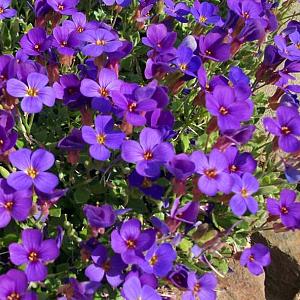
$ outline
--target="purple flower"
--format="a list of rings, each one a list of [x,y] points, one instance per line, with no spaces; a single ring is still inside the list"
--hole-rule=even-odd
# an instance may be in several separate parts
[[[82,134],[80,130],[75,128],[74,128],[70,134],[64,138],[60,140],[57,146],[58,146],[58,148],[69,151],[78,151],[83,150],[84,146],[84,142],[82,138]]]
[[[10,222],[12,218],[17,221],[24,221],[29,216],[32,206],[32,195],[29,190],[15,191],[6,186],[8,184],[1,182],[4,180],[1,180],[0,195],[0,228],[6,227]]]
[[[247,172],[249,173],[253,173],[256,169],[257,163],[255,159],[253,158],[252,154],[247,152],[241,153],[240,154],[238,150],[236,147],[232,146],[226,149],[225,154],[229,164],[228,169],[229,173],[234,173],[240,175]]]
[[[214,274],[212,273],[207,273],[199,277],[193,272],[189,272],[187,282],[189,291],[185,292],[182,297],[183,300],[193,300],[200,299],[211,300],[215,300],[216,298],[216,291],[215,291],[217,284],[217,280]]]
[[[63,15],[72,15],[77,12],[77,11],[76,7],[79,2],[79,0],[47,0],[48,5],[50,5],[54,11],[55,11]]]
[[[133,141],[125,141],[122,146],[122,158],[127,162],[133,163],[137,164],[136,169],[139,174],[143,176],[152,177],[158,176],[160,172],[160,167],[170,160],[171,160],[174,155],[174,151],[173,146],[169,143],[163,142],[161,133],[157,130],[149,128],[144,128],[140,134],[140,143]]]
[[[78,12],[73,14],[72,15],[72,21],[66,20],[64,21],[62,25],[63,27],[67,27],[70,31],[75,31],[79,34],[80,34],[87,30],[96,30],[98,27],[98,22],[96,21],[91,22],[87,22],[85,13]]]
[[[161,200],[163,196],[165,190],[163,186],[156,184],[155,185],[155,180],[159,179],[156,177],[148,178],[150,177],[146,177],[139,175],[135,170],[129,175],[128,179],[129,179],[130,186],[139,188],[144,194],[158,200]]]
[[[227,173],[228,165],[227,159],[223,153],[216,149],[213,149],[208,157],[201,151],[197,151],[193,152],[191,156],[191,160],[195,163],[196,168],[196,172],[201,175],[198,182],[198,187],[200,191],[209,196],[214,196],[219,191],[223,192],[227,194],[231,191],[232,185],[233,183],[230,174]]]
[[[28,283],[27,278],[24,272],[19,270],[14,269],[10,269],[6,274],[0,276],[0,287],[1,285],[0,294],[0,299],[19,300],[38,300],[37,295],[33,292],[27,291],[28,285]]]
[[[100,206],[101,207],[86,204],[83,209],[84,213],[86,216],[90,225],[93,227],[98,228],[106,228],[111,226],[115,223],[116,219],[116,214],[112,207],[113,206],[111,206],[107,204]]]
[[[248,121],[251,117],[253,108],[245,101],[237,101],[235,97],[234,93],[231,88],[222,86],[217,86],[214,90],[212,94],[206,94],[206,108],[212,115],[217,117],[218,121],[218,125],[221,131],[236,129],[240,128],[240,122],[244,121]]]
[[[186,289],[188,288],[187,277],[188,279],[189,270],[185,265],[179,264],[177,266],[176,264],[172,271],[168,274],[168,277],[167,277],[174,286],[181,289]]]
[[[134,276],[132,276],[126,280],[123,286],[122,294],[126,300],[134,300],[138,299],[141,300],[160,300],[162,299],[153,288],[146,284],[142,286],[140,281],[138,277]]]
[[[176,198],[173,203],[170,213],[170,217],[180,222],[175,222],[178,224],[181,222],[184,222],[189,224],[193,224],[196,222],[199,212],[199,204],[197,201],[193,201],[187,202],[184,206],[180,207],[179,208],[180,202],[180,198]]]
[[[177,179],[181,180],[185,180],[194,173],[195,169],[195,163],[190,160],[189,156],[183,153],[181,154],[176,155],[168,162],[167,167],[168,171],[174,175]]]
[[[177,49],[177,55],[176,64],[178,67],[184,74],[196,77],[195,73],[196,74],[201,64],[201,61],[199,57],[193,54],[193,50],[183,45]]]
[[[176,40],[176,36],[177,36],[175,32],[169,32],[167,31],[167,27],[163,24],[153,24],[151,25],[150,25],[146,33],[147,37],[143,37],[142,40],[143,44],[152,48],[156,52],[165,52],[172,48]]]
[[[298,166],[298,168],[290,165],[285,165],[285,176],[288,182],[291,183],[296,183],[300,182],[300,171]]]
[[[27,85],[21,81],[16,79],[9,79],[7,83],[7,92],[12,96],[20,98],[23,98],[21,102],[21,107],[24,112],[31,113],[37,113],[41,111],[44,105],[51,107],[55,104],[55,96],[53,88],[45,86],[49,83],[49,78],[45,75],[33,72],[29,74],[27,78]]]
[[[53,33],[53,37],[54,37],[52,45],[56,48],[60,55],[73,56],[75,52],[74,48],[78,47],[80,45],[80,41],[79,41],[77,36],[77,32],[73,31],[70,31],[70,29],[66,27],[58,26],[54,28]]]
[[[88,42],[88,45],[84,46],[82,49],[83,54],[87,55],[88,56],[97,57],[101,55],[103,53],[110,53],[115,51],[122,46],[122,43],[115,34],[105,29],[99,28],[101,29],[93,30],[88,30],[84,32],[80,36],[80,40],[85,41],[83,42]]]
[[[256,1],[250,0],[227,0],[228,7],[233,11],[246,20],[248,19],[252,19],[261,18],[261,15],[263,11],[262,8],[261,3],[257,3]]]
[[[257,192],[259,188],[259,184],[257,180],[251,173],[246,173],[241,177],[235,174],[232,174],[234,182],[232,188],[232,190],[235,194],[231,199],[229,204],[234,214],[238,216],[242,216],[248,210],[254,215],[258,210],[258,204],[252,196],[253,193]]]
[[[0,155],[4,154],[5,152],[9,150],[13,147],[15,146],[18,136],[17,132],[13,130],[7,130],[1,126],[0,127]],[[1,115],[0,117],[0,123],[1,121]]]
[[[251,93],[250,82],[249,78],[245,74],[239,67],[231,67],[229,73],[228,77],[229,79],[228,85],[233,87],[236,97],[239,100],[246,100],[250,97]]]
[[[157,276],[161,277],[161,278],[166,276],[171,270],[173,266],[173,263],[176,259],[176,252],[173,248],[171,244],[167,243],[163,243],[159,245],[154,244],[154,245],[150,248],[145,256],[145,261],[140,264],[141,269],[145,272],[148,273],[153,273]]]
[[[87,267],[85,271],[85,275],[89,278],[89,280],[97,282],[101,282],[106,273],[106,278],[109,283],[112,287],[116,287],[122,283],[124,276],[122,272],[127,266],[123,261],[120,255],[118,254],[113,255],[111,258],[108,256],[108,252],[106,248],[102,245],[98,245],[92,252],[91,256],[93,263]]]
[[[271,259],[270,252],[268,248],[262,244],[258,244],[260,243],[254,245],[250,248],[245,249],[242,254],[240,260],[240,264],[243,266],[247,266],[247,267],[251,273],[257,276],[263,273],[264,271],[263,267],[267,266],[271,263]]]
[[[183,23],[187,23],[188,21],[184,16],[188,15],[190,13],[190,9],[184,2],[180,2],[176,4],[171,0],[164,0],[165,8],[164,7],[164,12],[168,15],[173,17],[177,20]]]
[[[104,4],[109,5],[107,6],[111,6],[115,4],[120,6],[125,7],[129,6],[131,2],[131,0],[103,0]]]
[[[280,200],[278,201],[272,198],[268,198],[266,203],[269,214],[275,216],[279,216],[284,226],[288,227],[293,229],[299,225],[300,225],[300,202],[295,202],[297,196],[296,192],[287,189],[283,189],[280,194]]]
[[[209,33],[205,35],[201,35],[199,38],[199,47],[200,55],[204,58],[210,59],[216,61],[227,61],[230,57],[230,48],[231,48],[230,44],[224,43],[223,42],[224,38],[225,38],[222,34],[215,32],[209,32]]]
[[[142,262],[144,257],[143,252],[151,248],[155,241],[155,230],[151,229],[141,230],[141,224],[139,220],[135,219],[131,219],[123,223],[120,230],[116,229],[112,232],[111,237],[111,245],[114,252],[121,254],[123,261],[128,264],[138,264]]]
[[[10,174],[7,180],[8,184],[12,187],[17,190],[23,190],[31,188],[33,186],[40,191],[45,192],[50,192],[57,186],[58,182],[58,178],[54,174],[46,172],[45,171],[52,167],[54,163],[55,159],[53,154],[43,149],[39,149],[33,152],[28,149],[22,149],[11,153],[9,156],[9,159],[13,166],[21,170]]]
[[[33,56],[38,56],[49,49],[51,45],[51,39],[47,37],[46,32],[43,28],[39,27],[35,27],[30,30],[21,38],[20,43],[23,53]]]
[[[89,152],[92,157],[96,159],[101,161],[109,159],[110,155],[109,149],[119,149],[126,135],[120,131],[113,130],[114,122],[111,116],[97,116],[95,120],[95,129],[88,126],[83,126],[82,131],[82,135],[83,139],[86,143],[90,144]]]
[[[300,142],[298,138],[296,138],[300,136],[300,117],[298,112],[296,108],[284,106],[279,106],[276,112],[277,117],[276,119],[268,117],[264,118],[263,121],[265,129],[272,134],[279,137],[279,141],[278,142],[279,146],[283,151],[288,152],[296,152],[300,150]]]
[[[11,2],[11,0],[0,0],[0,20],[2,20],[6,18],[11,18],[15,16],[16,15],[16,11],[17,10],[8,8],[10,6]]]
[[[59,250],[54,239],[43,240],[43,237],[41,231],[36,229],[26,229],[22,231],[22,244],[14,243],[10,244],[9,247],[10,258],[12,262],[16,265],[22,265],[26,264],[25,272],[29,281],[44,281],[47,276],[47,269],[45,264],[56,259],[59,254]]]
[[[277,35],[274,37],[274,41],[278,49],[278,52],[282,57],[292,61],[296,61],[300,59],[300,51],[294,44],[290,45],[287,45],[286,39],[282,36],[281,35]]]
[[[193,15],[196,21],[202,25],[204,25],[215,24],[221,20],[220,16],[216,13],[218,13],[218,8],[214,5],[210,3],[206,2],[201,3],[197,0],[194,3],[193,7],[191,8],[191,12]]]

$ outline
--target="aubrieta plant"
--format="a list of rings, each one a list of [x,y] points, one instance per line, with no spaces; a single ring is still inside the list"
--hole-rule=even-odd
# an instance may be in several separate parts
[[[272,262],[272,254],[267,245],[253,243],[252,234],[266,230],[276,232],[300,230],[300,205],[297,188],[300,178],[300,122],[297,75],[300,71],[300,23],[292,18],[300,14],[292,11],[299,1],[233,0],[185,1],[161,0],[19,0],[0,0],[0,300],[45,299],[87,300],[92,299],[158,300],[162,299],[217,300],[219,279],[226,276],[231,259],[239,260],[245,271],[259,277]]]

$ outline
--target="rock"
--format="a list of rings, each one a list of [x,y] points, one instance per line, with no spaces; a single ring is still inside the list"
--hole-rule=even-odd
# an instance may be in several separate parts
[[[300,231],[276,233],[269,231],[266,231],[254,234],[251,239],[255,243],[259,242],[265,244],[270,248],[272,261],[271,265],[267,267],[265,273],[266,277],[265,282],[265,294],[266,300],[300,300],[299,294],[300,290]],[[298,298],[295,298],[298,293]]]
[[[229,266],[232,271],[227,274],[225,278],[219,279],[218,292],[217,300],[265,300],[264,283],[265,278],[264,274],[258,276],[254,276],[245,268],[240,265],[239,261],[235,260],[230,260]]]

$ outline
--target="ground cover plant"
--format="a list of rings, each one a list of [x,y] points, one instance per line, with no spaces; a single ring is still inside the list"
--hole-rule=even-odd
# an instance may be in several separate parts
[[[153,300],[163,299],[208,300],[217,299],[218,281],[229,271],[228,260],[235,259],[254,276],[260,276],[273,261],[267,246],[251,242],[251,234],[266,230],[275,232],[300,230],[300,203],[297,199],[297,185],[300,179],[300,117],[296,73],[300,71],[300,22],[295,21],[299,12],[291,10],[298,1],[254,0],[223,0],[174,2],[170,0],[50,0],[20,1],[0,0],[0,222],[0,300],[41,299],[102,299]],[[265,90],[266,86],[271,90],[270,96]]]

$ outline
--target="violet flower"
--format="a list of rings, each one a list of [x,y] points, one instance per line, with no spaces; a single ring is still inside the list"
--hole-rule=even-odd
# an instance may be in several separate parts
[[[153,273],[157,276],[161,278],[165,277],[171,270],[173,266],[173,263],[176,259],[176,251],[175,251],[170,243],[163,243],[159,245],[154,244],[148,251],[145,256],[145,261],[140,264],[141,269],[145,272],[148,273]]]
[[[247,121],[250,119],[253,112],[253,107],[251,107],[247,101],[236,101],[235,95],[231,88],[222,86],[217,86],[214,90],[212,94],[206,94],[206,108],[212,115],[217,117],[218,121],[218,125],[221,131],[236,129],[240,128],[240,123],[243,121]]]
[[[92,251],[91,256],[93,264],[89,265],[85,270],[85,274],[89,279],[89,280],[97,282],[101,282],[105,275],[107,281],[112,287],[116,287],[120,285],[124,279],[122,272],[127,266],[123,261],[120,255],[118,254],[113,255],[111,258],[108,255],[108,251],[103,245],[99,245]]]
[[[22,221],[26,220],[30,213],[32,206],[32,194],[29,190],[15,191],[11,189],[3,187],[3,184],[1,184],[0,191],[0,228],[4,228],[10,223],[11,219],[22,222]]]
[[[77,12],[77,11],[76,7],[79,2],[79,0],[47,0],[48,5],[50,5],[54,11],[55,11],[63,15],[72,15]]]
[[[53,154],[43,149],[39,149],[33,152],[30,150],[24,148],[11,153],[9,156],[9,159],[13,166],[21,170],[10,174],[7,180],[8,184],[12,187],[17,190],[23,190],[31,188],[33,186],[39,190],[43,192],[50,192],[57,186],[58,182],[58,178],[53,174],[45,171],[52,167],[54,163],[55,159]]]
[[[36,229],[26,229],[22,231],[22,243],[13,243],[9,245],[9,252],[11,261],[16,265],[26,265],[25,272],[29,281],[44,281],[47,276],[47,268],[45,264],[56,259],[59,254],[59,250],[54,239],[43,240],[43,237],[41,231]]]
[[[87,30],[83,32],[80,36],[80,40],[81,40],[88,43],[88,45],[84,46],[82,49],[83,54],[89,56],[93,57],[97,57],[101,55],[103,53],[110,53],[115,51],[122,46],[122,43],[115,34],[105,29],[99,28],[101,29],[93,30]]]
[[[230,174],[227,173],[228,165],[225,155],[218,150],[214,148],[207,157],[202,151],[197,151],[193,152],[191,156],[191,160],[195,163],[196,168],[196,172],[201,175],[198,182],[198,187],[200,191],[209,196],[213,196],[217,194],[218,190],[227,194],[230,192],[233,184]]]
[[[13,78],[8,80],[7,85],[7,91],[10,95],[14,97],[23,98],[21,102],[21,107],[24,112],[31,113],[37,113],[41,111],[44,105],[51,107],[55,104],[55,96],[53,88],[45,86],[49,83],[49,78],[45,75],[33,72],[29,74],[27,78],[27,85],[21,81]]]
[[[38,56],[40,55],[49,49],[51,45],[51,40],[48,36],[47,38],[46,32],[43,28],[39,27],[35,27],[30,30],[21,38],[20,43],[23,53],[33,56]]]
[[[282,36],[281,35],[277,35],[274,37],[274,41],[275,43],[278,48],[278,52],[282,57],[292,61],[296,61],[300,59],[300,50],[292,44],[293,45],[287,45],[286,39]]]
[[[271,263],[271,259],[270,252],[268,248],[262,244],[258,244],[260,243],[254,245],[250,248],[245,249],[242,254],[240,260],[240,264],[243,266],[247,266],[247,267],[252,274],[257,276],[263,273],[264,271],[263,267],[267,266]]]
[[[169,16],[173,17],[177,20],[183,23],[187,23],[189,21],[184,17],[190,13],[190,9],[184,2],[180,2],[175,4],[172,0],[164,0],[165,8],[164,7],[164,12]]]
[[[54,37],[52,46],[56,48],[59,54],[69,56],[73,56],[75,52],[75,50],[74,49],[80,45],[80,41],[79,41],[77,36],[77,32],[73,31],[70,31],[70,29],[66,27],[58,26],[56,26],[53,31],[53,37]]]
[[[221,20],[220,16],[218,14],[218,7],[210,3],[206,2],[201,2],[201,3],[197,0],[194,3],[192,9],[191,7],[191,12],[194,17],[196,21],[202,25],[216,24],[217,23]]]
[[[14,130],[5,130],[1,125],[0,127],[0,155],[4,154],[7,151],[13,148],[15,145],[18,138],[18,135],[16,131]],[[1,119],[1,115],[0,117]]]
[[[0,299],[19,300],[38,300],[36,293],[27,290],[28,286],[28,281],[26,276],[24,272],[19,270],[14,269],[10,269],[8,272],[0,276],[0,287],[1,285],[0,294]]]
[[[10,4],[11,4],[11,0],[0,0],[0,20],[2,20],[8,18],[8,19],[14,17],[16,14],[17,13],[15,9],[13,9],[9,8]]]
[[[103,161],[109,159],[110,155],[110,149],[114,150],[119,149],[126,135],[120,131],[113,130],[114,122],[111,116],[98,115],[95,120],[95,130],[91,127],[87,126],[82,126],[82,135],[83,139],[86,143],[90,144],[89,152],[92,157],[98,160]]]
[[[144,285],[142,286],[140,281],[138,277],[134,276],[133,276],[128,279],[124,282],[122,293],[125,299],[128,300],[137,300],[135,299],[144,300],[160,300],[162,299],[153,288],[148,285]]]
[[[300,142],[298,138],[300,135],[300,117],[298,112],[296,108],[284,106],[279,106],[276,112],[277,119],[267,117],[263,119],[263,123],[266,130],[272,134],[279,137],[278,144],[281,149],[286,152],[296,152],[300,150]]]
[[[180,264],[176,264],[178,265],[175,265],[172,271],[168,274],[167,279],[176,287],[180,289],[186,289],[188,288],[188,284],[187,282],[189,273],[189,269],[184,265]]]
[[[106,204],[101,206],[95,206],[86,204],[83,209],[84,213],[86,216],[89,223],[92,227],[99,228],[106,228],[111,226],[115,223],[116,219],[116,214],[111,205]]]
[[[120,229],[116,229],[112,232],[111,237],[111,245],[114,252],[121,254],[122,259],[125,263],[130,264],[138,264],[142,262],[144,257],[143,252],[151,248],[155,241],[155,230],[151,229],[141,230],[141,224],[139,220],[135,219],[131,219],[123,223]]]
[[[216,299],[216,291],[215,291],[217,284],[217,279],[213,273],[207,273],[199,277],[194,272],[190,272],[187,279],[188,289],[189,291],[185,292],[182,297],[182,300],[195,300],[199,299],[214,300]]]
[[[246,20],[251,19],[261,18],[261,13],[263,12],[261,3],[251,0],[227,0],[228,7],[233,11]]]
[[[150,177],[154,177],[160,175],[160,167],[170,160],[171,160],[174,155],[174,151],[173,146],[169,143],[163,142],[161,133],[157,130],[149,128],[144,128],[140,134],[140,143],[132,140],[123,142],[122,149],[122,157],[126,162],[135,163],[136,165],[136,170],[140,175]]]
[[[72,15],[72,21],[68,20],[65,20],[62,25],[63,27],[67,27],[70,31],[76,31],[78,35],[79,34],[80,34],[87,30],[96,30],[98,27],[98,23],[97,21],[87,22],[86,16],[84,13],[78,12],[73,14]]]
[[[287,227],[292,229],[297,228],[300,224],[300,203],[296,201],[297,193],[292,190],[284,189],[280,192],[280,196],[279,201],[272,198],[268,198],[266,203],[267,209],[270,215],[275,216],[279,216],[283,225]]]
[[[194,173],[195,169],[195,165],[193,161],[191,161],[190,157],[187,155],[183,153],[176,155],[168,162],[167,167],[168,171],[172,174],[178,179],[181,180],[185,180]]]
[[[232,190],[235,194],[231,199],[229,204],[234,214],[238,216],[242,216],[248,209],[252,214],[256,214],[258,210],[258,204],[252,196],[253,193],[257,192],[259,188],[259,184],[257,180],[251,173],[246,173],[241,177],[236,174],[232,174],[233,182]]]

